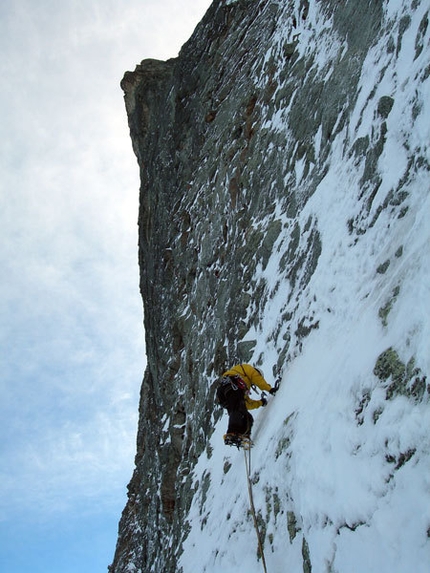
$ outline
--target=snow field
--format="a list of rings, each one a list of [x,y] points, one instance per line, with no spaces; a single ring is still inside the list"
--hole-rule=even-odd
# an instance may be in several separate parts
[[[251,329],[245,339],[256,340],[253,360],[261,362],[268,381],[273,382],[272,369],[285,345],[285,335],[291,336],[279,394],[269,398],[268,407],[255,412],[252,476],[255,505],[265,529],[265,554],[269,573],[301,572],[307,545],[313,573],[428,573],[430,561],[430,415],[428,390],[421,401],[396,393],[389,399],[386,391],[392,379],[380,380],[373,371],[380,354],[392,347],[405,365],[412,359],[423,375],[430,371],[430,249],[429,200],[430,82],[419,74],[429,65],[429,30],[424,31],[424,50],[417,56],[416,41],[428,4],[416,2],[414,12],[406,0],[385,2],[386,29],[368,55],[362,70],[355,107],[344,129],[337,135],[331,147],[327,173],[294,222],[287,218],[279,202],[274,215],[283,225],[265,270],[260,266],[255,277],[256,284],[265,281],[267,296],[257,327]],[[257,540],[249,510],[243,454],[223,444],[222,437],[228,423],[224,414],[210,440],[211,456],[202,456],[194,472],[197,491],[189,516],[190,530],[180,562],[184,572],[230,573],[239,569],[251,573],[263,571],[257,556]],[[315,272],[302,292],[293,291],[288,270],[280,266],[295,221],[303,230],[310,219],[320,234],[322,249]],[[366,158],[357,158],[349,152],[357,138],[369,137],[370,146],[379,139],[384,120],[386,124],[386,141],[376,164],[381,183],[370,205],[361,185]],[[301,50],[316,50],[315,39],[322,17],[316,4],[311,2],[309,19],[302,33],[307,42]],[[263,126],[289,137],[288,113],[278,112]],[[411,21],[397,44],[397,53],[385,50],[389,36],[398,34],[398,21],[407,14]],[[336,40],[322,52],[319,68],[323,71],[343,48]],[[317,326],[302,341],[295,331],[295,327],[303,317]],[[386,120],[377,115],[378,102],[384,95],[395,100]],[[400,204],[387,202],[390,193],[398,189],[409,194]],[[304,164],[295,164],[297,184],[303,184]],[[284,323],[280,317],[291,310],[291,323]],[[364,232],[351,231],[351,220]],[[315,138],[315,148],[320,148],[320,132]],[[302,232],[299,249],[307,244]]]

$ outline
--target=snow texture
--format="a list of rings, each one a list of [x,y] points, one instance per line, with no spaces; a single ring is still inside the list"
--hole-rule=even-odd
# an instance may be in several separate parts
[[[281,389],[255,416],[252,457],[253,492],[263,536],[268,571],[275,573],[309,571],[316,573],[427,573],[430,569],[430,413],[427,386],[419,395],[395,390],[393,371],[381,376],[375,367],[386,352],[411,373],[404,383],[410,391],[413,383],[427,384],[425,376],[429,371],[430,251],[429,154],[430,130],[429,34],[427,2],[391,1],[384,4],[385,31],[369,52],[360,73],[358,95],[351,114],[332,142],[327,172],[299,214],[300,245],[306,245],[306,235],[317,227],[322,248],[315,271],[303,291],[298,292],[281,261],[291,239],[291,221],[279,206],[274,215],[283,227],[264,270],[260,264],[255,281],[264,281],[267,298],[257,328],[251,329],[245,339],[257,341],[252,359],[262,365],[269,382],[273,383],[272,369],[287,335],[292,339],[281,375]],[[227,422],[224,414],[194,470],[195,495],[188,517],[189,534],[184,543],[180,564],[184,573],[262,572],[248,497],[243,452],[224,446],[222,438]],[[302,24],[299,50],[318,51],[318,73],[328,74],[328,61],[341,56],[343,47],[332,37],[319,3],[310,2],[308,18]],[[376,163],[381,183],[371,201],[362,189],[363,165],[352,151],[354,142],[367,137],[371,146],[380,136],[378,129],[386,121],[385,145]],[[288,108],[281,109],[266,121],[266,128],[285,136],[285,148],[289,145]],[[299,343],[297,332],[282,318],[291,309],[295,320],[305,316],[308,335]],[[387,205],[389,193],[400,188],[408,194],[403,202]],[[306,176],[304,158],[293,166],[297,186]],[[394,51],[385,49],[391,36],[398,39]],[[321,130],[314,139],[315,150],[320,148]],[[416,169],[410,169],[410,156],[417,158]],[[386,114],[381,101],[392,107]],[[253,221],[263,229],[265,221]],[[285,38],[279,33],[279,46]]]

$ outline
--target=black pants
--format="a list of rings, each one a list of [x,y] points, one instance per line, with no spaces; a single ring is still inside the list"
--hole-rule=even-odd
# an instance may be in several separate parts
[[[251,414],[246,410],[234,410],[229,413],[229,422],[228,426],[227,433],[235,433],[250,436],[252,427],[254,420]]]

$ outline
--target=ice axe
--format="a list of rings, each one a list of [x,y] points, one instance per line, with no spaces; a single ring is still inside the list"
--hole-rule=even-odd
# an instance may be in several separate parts
[[[275,382],[275,384],[269,392],[270,394],[275,395],[279,388],[280,384],[280,379],[281,381],[280,375]]]

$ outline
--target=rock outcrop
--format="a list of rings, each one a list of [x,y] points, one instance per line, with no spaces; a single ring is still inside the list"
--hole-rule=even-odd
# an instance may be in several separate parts
[[[415,195],[419,180],[428,182],[429,161],[421,86],[428,83],[428,12],[421,1],[406,2],[314,0],[215,0],[178,57],[167,61],[145,60],[122,79],[131,138],[140,169],[139,255],[148,363],[142,386],[135,472],[129,485],[129,499],[122,516],[112,573],[139,572],[178,573],[185,540],[194,526],[188,515],[197,491],[202,498],[212,485],[208,473],[196,473],[196,465],[203,455],[211,459],[210,437],[222,413],[214,405],[214,380],[225,368],[238,360],[265,363],[269,347],[276,356],[268,380],[300,356],[310,335],[335,315],[339,323],[352,319],[347,310],[367,296],[377,305],[375,316],[382,329],[389,329],[392,309],[401,298],[402,280],[397,269],[406,258],[402,248],[406,241],[408,214],[418,212],[426,197]],[[367,253],[377,268],[369,285],[365,270],[349,265],[342,267],[358,290],[345,306],[333,295],[340,266],[333,270],[333,291],[321,291],[316,283],[317,269],[329,263],[327,253],[353,261],[357,244],[377,229],[384,251]],[[289,544],[303,527],[298,509],[277,492],[277,511],[288,515]],[[420,378],[419,403],[428,399],[424,366],[417,355],[409,379],[402,378],[405,393],[410,380]],[[348,217],[335,222],[343,234],[331,238],[327,231],[331,208],[335,218],[341,202]],[[312,569],[312,544],[303,536],[303,566]],[[355,412],[361,422],[371,394],[363,392]],[[276,458],[292,455],[287,451],[291,436],[284,436]],[[389,121],[403,114],[409,132]],[[386,166],[392,153],[400,160],[391,171]],[[366,362],[370,376],[380,353]],[[411,55],[407,74],[401,60]],[[412,350],[414,333],[408,332]]]

